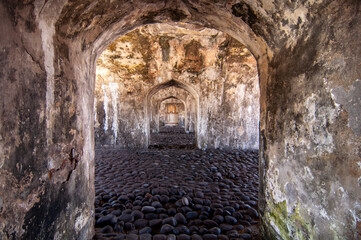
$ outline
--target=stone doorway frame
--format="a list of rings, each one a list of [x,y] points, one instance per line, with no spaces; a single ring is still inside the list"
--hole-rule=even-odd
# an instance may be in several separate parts
[[[186,104],[184,100],[174,96],[170,96],[163,98],[158,101],[155,107],[155,110],[157,110],[156,115],[157,128],[157,132],[159,132],[159,125],[160,127],[159,120],[159,113],[160,107],[163,101],[165,101],[169,99],[174,99],[178,100],[182,102],[184,106],[185,118],[185,129],[187,129],[187,120],[188,122],[187,115],[188,113]]]
[[[147,149],[150,143],[150,125],[152,110],[151,98],[156,94],[159,90],[171,87],[174,87],[182,89],[188,92],[192,95],[195,100],[196,106],[196,117],[195,132],[196,144],[198,148],[200,145],[199,136],[198,138],[200,123],[200,102],[199,95],[195,89],[191,86],[185,83],[180,82],[172,79],[172,80],[167,81],[157,85],[150,89],[147,93],[144,101],[145,115],[145,120],[146,124],[145,135],[146,143],[145,141],[145,146]]]

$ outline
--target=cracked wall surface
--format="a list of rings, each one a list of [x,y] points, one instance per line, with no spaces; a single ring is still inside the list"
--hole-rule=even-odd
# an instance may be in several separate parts
[[[361,78],[361,58],[360,1],[352,0],[272,1],[264,0],[200,1],[162,0],[147,1],[39,0],[15,1],[5,0],[0,2],[0,161],[0,239],[91,239],[93,230],[94,168],[94,98],[96,59],[114,40],[134,29],[148,24],[178,22],[213,28],[226,33],[246,46],[257,60],[260,90],[260,188],[259,203],[263,237],[271,239],[359,239],[361,234],[360,203],[361,162],[359,124],[359,82]],[[189,51],[184,67],[189,67],[193,61],[196,65],[208,64]],[[163,48],[161,58],[168,62],[171,58],[171,49],[167,50],[167,37],[159,41]],[[109,102],[122,96],[105,86]],[[197,49],[199,45],[193,42],[189,45],[189,49]]]

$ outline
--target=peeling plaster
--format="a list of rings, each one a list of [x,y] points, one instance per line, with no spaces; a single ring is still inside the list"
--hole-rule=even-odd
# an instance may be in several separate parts
[[[119,91],[119,87],[118,83],[109,83],[109,88],[111,96],[111,101],[112,101],[111,105],[113,109],[113,114],[112,129],[114,136],[114,143],[115,145],[118,133],[118,111]]]
[[[360,136],[361,134],[361,81],[360,79],[356,79],[351,87],[347,92],[341,87],[333,88],[331,91],[332,95],[331,95],[335,103],[342,105],[344,109],[348,112],[349,116],[349,120],[348,124],[355,134]]]
[[[109,123],[109,109],[108,111],[109,107],[109,102],[110,102],[109,98],[107,94],[107,86],[104,84],[102,84],[102,88],[104,97],[103,98],[105,115],[104,130],[105,131],[109,130],[108,129]]]

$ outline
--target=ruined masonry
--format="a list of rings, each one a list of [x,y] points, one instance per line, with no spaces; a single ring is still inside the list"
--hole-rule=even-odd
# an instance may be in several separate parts
[[[0,239],[73,239],[114,238],[115,224],[101,232],[98,220],[118,201],[125,212],[116,217],[118,234],[130,234],[129,238],[149,238],[149,228],[132,228],[132,212],[156,219],[167,216],[153,229],[155,235],[173,235],[169,238],[188,239],[195,234],[207,239],[221,238],[284,239],[361,239],[361,233],[361,22],[361,3],[356,0],[317,0],[305,1],[233,0],[221,1],[199,0],[132,0],[1,0],[0,8]],[[184,133],[184,143],[163,145],[165,135],[173,137]],[[168,188],[165,192],[163,184],[179,181],[179,188]],[[168,206],[163,195],[168,196],[178,207]],[[172,178],[171,170],[186,177]],[[137,200],[146,205],[137,211]],[[123,194],[110,196],[117,188]],[[133,164],[133,169],[127,168],[126,161]],[[107,181],[109,176],[118,182]],[[177,213],[177,224],[172,220]],[[173,129],[166,134],[164,129]]]

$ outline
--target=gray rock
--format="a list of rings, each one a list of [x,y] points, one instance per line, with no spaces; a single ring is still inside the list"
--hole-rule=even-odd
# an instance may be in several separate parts
[[[237,223],[237,219],[231,216],[225,216],[225,222],[230,224],[234,224]]]
[[[147,213],[155,213],[156,212],[156,208],[152,206],[144,206],[141,211],[146,214]]]
[[[187,224],[187,221],[185,217],[182,213],[177,213],[174,217],[178,224]]]
[[[97,221],[96,223],[96,227],[103,227],[107,225],[114,226],[117,221],[117,217],[116,216],[112,214],[108,214],[108,215],[100,217]]]
[[[143,234],[139,235],[139,240],[152,240],[152,235],[150,234]]]
[[[153,236],[153,240],[167,240],[167,236],[163,234],[158,234]]]
[[[134,217],[130,214],[125,214],[123,213],[119,218],[119,220],[125,222],[125,223],[128,222],[132,222],[134,221]]]
[[[169,217],[165,219],[162,221],[163,226],[164,224],[168,224],[173,226],[176,226],[177,224],[177,222],[175,218],[173,217]]]
[[[194,219],[198,217],[199,215],[197,212],[193,211],[189,212],[187,212],[186,217],[187,220]]]
[[[148,224],[148,220],[144,219],[137,219],[134,223],[135,227],[138,228],[143,228],[147,226]]]
[[[203,237],[203,239],[208,240],[218,239],[217,235],[213,234],[204,234]]]
[[[154,219],[149,221],[149,226],[153,228],[154,227],[160,226],[162,224],[162,220],[160,219]]]
[[[177,236],[177,240],[190,240],[191,238],[189,235],[185,234],[181,234]]]
[[[139,234],[150,234],[152,232],[152,228],[148,227],[145,227],[139,230]]]
[[[139,238],[140,237],[136,234],[127,234],[126,237],[127,240],[138,240]]]
[[[174,227],[168,224],[166,224],[162,226],[160,230],[161,235],[162,234],[167,234],[165,235],[173,233]]]

